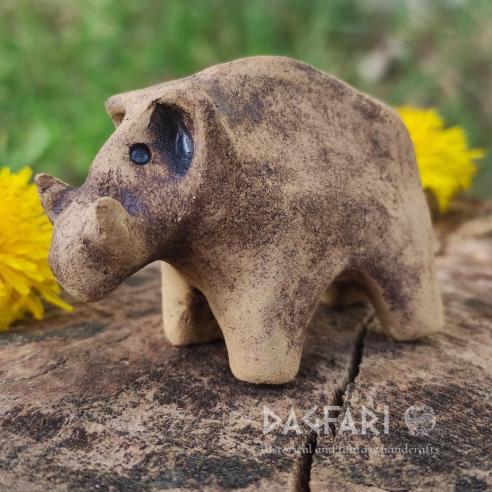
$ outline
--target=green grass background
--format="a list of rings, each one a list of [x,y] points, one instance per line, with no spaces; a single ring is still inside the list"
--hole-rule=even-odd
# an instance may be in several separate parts
[[[438,107],[450,125],[459,124],[466,128],[471,144],[488,150],[473,191],[477,196],[492,196],[492,156],[490,139],[492,128],[492,1],[488,0],[214,0],[0,0],[0,164],[17,169],[25,165],[54,174],[74,184],[81,183],[98,149],[114,129],[104,111],[103,102],[112,94],[189,74],[213,64],[243,56],[261,54],[283,54],[303,60],[342,78],[356,87],[394,105],[407,104]]]

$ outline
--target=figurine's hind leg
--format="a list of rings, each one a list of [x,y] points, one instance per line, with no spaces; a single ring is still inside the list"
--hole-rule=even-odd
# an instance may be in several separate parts
[[[442,303],[431,259],[426,262],[417,260],[411,265],[403,265],[397,261],[389,261],[385,260],[375,261],[371,266],[363,271],[363,281],[367,288],[368,295],[373,303],[384,331],[397,340],[410,340],[433,334],[442,328],[443,320]]]
[[[162,305],[164,333],[172,345],[179,346],[210,341],[221,337],[221,332],[204,296],[200,291],[192,287],[180,273],[172,266],[162,261]]]

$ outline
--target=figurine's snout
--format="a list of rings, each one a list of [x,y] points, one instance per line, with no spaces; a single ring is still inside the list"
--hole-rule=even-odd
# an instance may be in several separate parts
[[[51,268],[61,285],[76,298],[83,301],[97,300],[111,292],[122,280],[148,262],[149,251],[145,241],[144,225],[134,217],[130,215],[118,200],[105,196],[88,203],[86,199],[77,199],[77,190],[51,176],[42,174],[36,176],[36,183],[43,206],[54,227],[49,259]]]

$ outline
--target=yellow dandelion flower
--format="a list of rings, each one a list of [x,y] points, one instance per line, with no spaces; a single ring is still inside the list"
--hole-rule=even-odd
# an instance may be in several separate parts
[[[398,108],[399,113],[408,130],[413,143],[423,188],[430,191],[435,197],[441,212],[446,210],[452,197],[456,194],[469,188],[476,170],[475,160],[484,158],[484,151],[480,149],[470,149],[465,132],[462,128],[458,127],[445,128],[443,119],[435,109],[423,109],[405,106]]]
[[[67,311],[72,311],[72,307],[60,298],[60,289],[48,265],[48,253],[52,230],[50,222],[44,213],[34,185],[29,184],[32,172],[28,167],[14,174],[7,168],[1,168],[0,174],[0,331],[6,330],[11,323],[29,313],[36,319],[41,319],[44,313],[43,299]]]

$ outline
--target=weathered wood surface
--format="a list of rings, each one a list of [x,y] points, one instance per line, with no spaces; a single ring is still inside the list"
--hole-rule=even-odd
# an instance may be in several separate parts
[[[222,490],[226,489],[261,490],[310,489],[315,490],[474,490],[492,488],[490,446],[492,339],[492,215],[485,214],[450,234],[438,260],[446,307],[447,333],[419,343],[397,344],[366,327],[370,313],[363,306],[336,310],[321,305],[312,323],[301,372],[295,382],[281,387],[254,386],[236,381],[231,375],[223,342],[177,349],[169,346],[161,333],[159,273],[154,265],[131,278],[105,301],[80,307],[71,316],[52,311],[43,322],[27,322],[0,336],[0,491],[90,490],[127,491],[152,490]],[[304,412],[318,406],[315,417],[323,418],[322,407],[343,404],[339,423],[350,408],[359,429],[361,404],[379,412],[383,405],[389,406],[389,434],[361,436],[338,432],[335,438],[320,431],[317,440],[305,425],[301,436],[292,429],[285,435],[279,429],[263,434],[264,405],[285,420],[293,408],[300,419]],[[433,408],[437,425],[426,435],[412,435],[402,419],[408,406],[424,404]],[[334,444],[373,447],[439,447],[435,454],[320,452]]]
[[[231,375],[223,342],[177,349],[168,345],[161,332],[159,270],[152,266],[132,278],[103,302],[78,307],[74,315],[53,314],[42,323],[27,323],[0,337],[0,488],[5,491],[88,490],[134,491],[138,490],[201,489],[283,490],[304,479],[305,461],[295,453],[278,453],[277,448],[303,449],[307,437],[294,433],[284,436],[278,431],[263,435],[263,405],[284,419],[292,406],[298,409],[310,408],[313,402],[330,402],[345,379],[353,357],[353,343],[369,310],[361,308],[339,313],[322,307],[313,321],[301,372],[295,382],[281,387],[256,386],[239,382]]]

